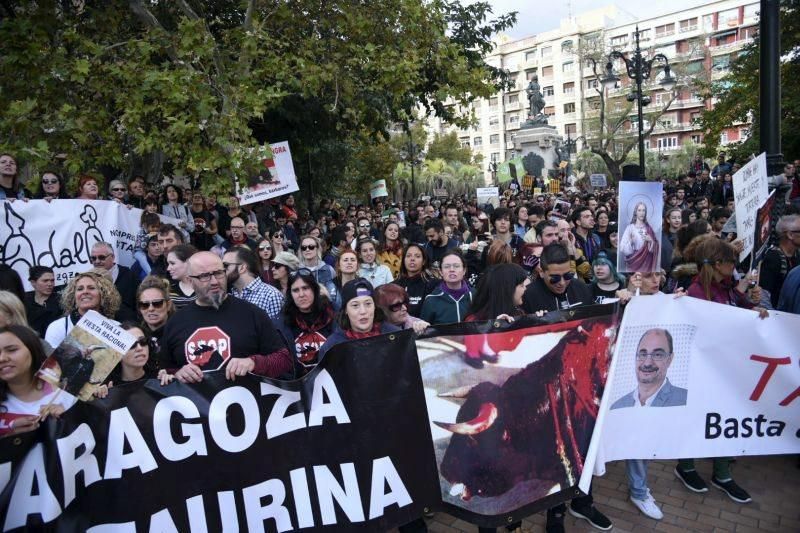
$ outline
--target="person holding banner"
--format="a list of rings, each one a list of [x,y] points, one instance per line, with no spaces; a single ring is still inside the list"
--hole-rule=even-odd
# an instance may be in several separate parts
[[[7,153],[0,153],[0,201],[8,199],[11,201],[18,199],[22,200],[31,197],[30,193],[23,187],[19,184],[17,173],[18,169],[16,159],[11,155]]]
[[[158,276],[147,276],[141,283],[137,290],[137,306],[142,322],[142,330],[151,340],[155,349],[159,348],[164,326],[170,317],[175,313],[176,309],[171,299],[171,294],[168,281]],[[155,367],[156,362],[153,358],[152,363]]]
[[[411,316],[419,317],[422,310],[422,305],[426,297],[437,288],[439,281],[428,268],[427,259],[423,248],[420,244],[410,243],[404,250],[400,274],[394,282],[405,289],[409,297],[409,305],[408,312]]]
[[[0,328],[0,437],[36,430],[49,415],[57,418],[76,401],[74,397],[55,388],[48,383],[37,378],[36,374],[46,358],[41,341],[31,329],[22,325],[11,325]]]
[[[460,322],[465,319],[473,300],[473,294],[471,289],[464,278],[467,272],[467,266],[464,258],[459,249],[454,249],[447,252],[441,259],[442,280],[437,289],[426,296],[422,306],[420,318],[434,325]]]
[[[34,198],[49,201],[60,198],[68,198],[66,184],[63,178],[57,173],[53,171],[45,171],[41,177],[39,188]]]
[[[733,275],[737,261],[737,253],[733,245],[720,239],[706,237],[697,247],[695,257],[700,268],[699,273],[687,291],[689,296],[723,304],[758,311],[760,318],[766,318],[769,313],[764,309],[755,306],[760,300],[760,288],[754,284],[757,280],[752,273],[744,277],[737,283],[734,279]],[[710,483],[728,495],[730,499],[738,503],[747,503],[753,500],[749,494],[732,479],[730,471],[730,457],[713,458],[713,474]],[[707,485],[697,473],[693,459],[681,459],[674,471],[677,478],[691,491],[701,493],[709,491]]]

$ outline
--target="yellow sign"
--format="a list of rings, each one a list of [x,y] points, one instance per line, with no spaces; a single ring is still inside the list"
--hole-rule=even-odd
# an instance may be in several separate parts
[[[526,190],[530,190],[533,184],[533,177],[529,175],[526,174],[523,178],[522,183],[522,188]]]

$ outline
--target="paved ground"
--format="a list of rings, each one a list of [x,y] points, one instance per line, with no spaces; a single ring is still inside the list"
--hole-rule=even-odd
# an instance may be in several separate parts
[[[645,517],[628,500],[627,481],[622,463],[608,464],[608,473],[602,478],[595,478],[593,491],[596,505],[613,520],[615,532],[660,531],[670,533],[684,533],[688,531],[719,532],[723,531],[746,532],[765,531],[800,532],[800,470],[797,457],[793,456],[740,457],[731,469],[735,480],[752,495],[753,503],[737,504],[712,486],[707,494],[694,494],[685,489],[673,474],[674,461],[650,462],[649,479],[650,489],[665,515],[662,520],[656,521]],[[447,533],[478,532],[475,526],[444,513],[437,513],[428,523],[429,531]],[[525,532],[544,532],[544,514],[538,514],[525,520],[522,527]],[[584,521],[577,521],[568,515],[566,522],[568,532],[596,531]],[[706,481],[710,479],[711,461],[698,460],[697,469]]]

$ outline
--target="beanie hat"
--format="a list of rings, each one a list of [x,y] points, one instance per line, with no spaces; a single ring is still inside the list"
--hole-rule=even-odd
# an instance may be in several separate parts
[[[342,287],[341,292],[342,308],[346,307],[349,301],[355,298],[363,296],[373,296],[373,285],[368,281],[362,278],[358,278],[348,282]]]

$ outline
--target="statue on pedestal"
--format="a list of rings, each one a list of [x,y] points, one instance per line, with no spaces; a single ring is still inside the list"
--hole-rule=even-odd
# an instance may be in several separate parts
[[[529,110],[527,122],[521,127],[530,127],[540,125],[547,125],[547,117],[543,112],[545,105],[545,101],[538,81],[538,77],[534,75],[531,79],[526,91],[529,103]]]

